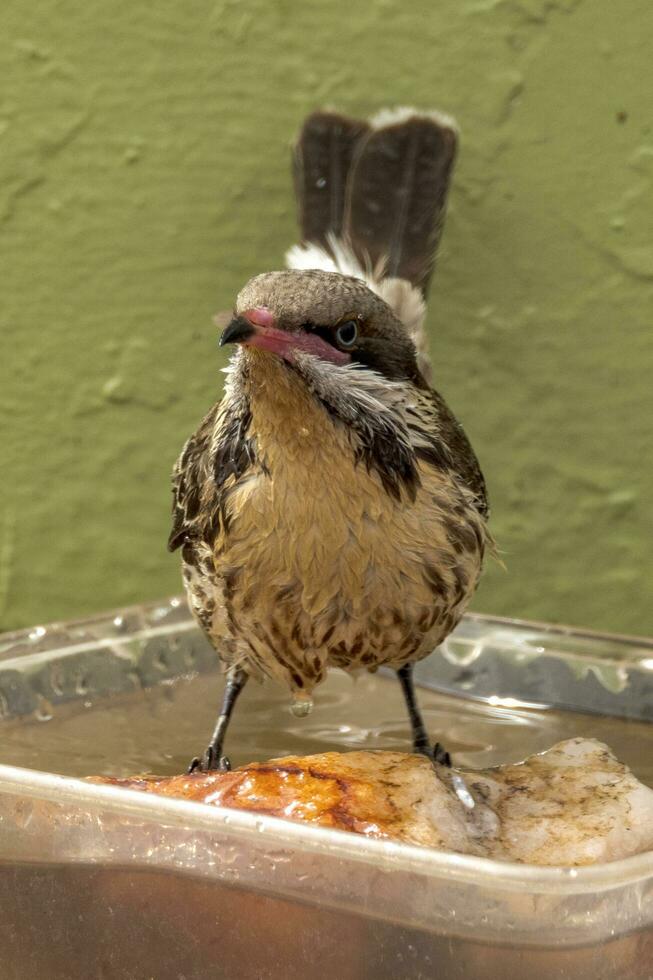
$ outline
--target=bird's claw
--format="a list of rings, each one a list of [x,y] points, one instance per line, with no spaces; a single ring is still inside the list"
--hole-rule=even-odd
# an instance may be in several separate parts
[[[425,742],[419,742],[414,748],[414,752],[425,756],[434,764],[438,764],[451,769],[452,763],[450,753],[445,749],[441,743],[437,742],[432,747]]]
[[[445,766],[447,768],[452,768],[452,763],[450,754],[438,741],[434,745],[432,752],[432,758],[435,763]]]
[[[202,757],[193,757],[186,773],[191,774],[198,772],[204,773],[213,771],[224,772],[231,771],[231,763],[227,756],[218,756],[213,746],[209,746]]]

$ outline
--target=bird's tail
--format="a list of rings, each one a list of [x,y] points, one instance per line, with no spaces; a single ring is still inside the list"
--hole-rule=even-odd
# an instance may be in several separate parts
[[[437,112],[424,113],[410,109],[385,110],[368,121],[355,120],[330,112],[315,112],[305,120],[294,150],[294,173],[302,242],[290,250],[287,257],[290,268],[322,268],[360,276],[390,304],[411,334],[416,344],[420,366],[428,378],[430,371],[424,328],[425,298],[434,265],[443,225],[447,195],[457,146],[457,128],[453,120]]]

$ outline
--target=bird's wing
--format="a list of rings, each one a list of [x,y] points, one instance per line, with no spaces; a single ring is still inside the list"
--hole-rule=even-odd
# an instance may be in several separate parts
[[[256,462],[255,442],[248,432],[251,419],[248,402],[243,398],[226,395],[205,417],[196,431],[187,441],[174,467],[172,479],[173,507],[173,524],[168,543],[169,550],[174,551],[188,540],[203,541],[212,547],[220,531],[226,529],[228,523],[227,500],[230,491],[240,479]]]
[[[416,390],[414,403],[408,410],[408,425],[415,454],[424,463],[453,471],[466,489],[472,494],[474,505],[481,516],[486,520],[489,516],[489,505],[485,480],[475,453],[461,425],[438,392],[425,386]]]

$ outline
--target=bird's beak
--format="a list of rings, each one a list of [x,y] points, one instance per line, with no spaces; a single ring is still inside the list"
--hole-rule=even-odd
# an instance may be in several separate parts
[[[264,306],[247,310],[233,318],[221,335],[219,343],[220,346],[231,343],[249,343],[253,346],[268,346],[260,342],[262,338],[281,333],[277,328],[274,314]]]
[[[255,328],[253,324],[248,321],[243,317],[234,317],[223,331],[219,340],[219,346],[223,346],[227,344],[242,343],[252,338],[255,332]]]

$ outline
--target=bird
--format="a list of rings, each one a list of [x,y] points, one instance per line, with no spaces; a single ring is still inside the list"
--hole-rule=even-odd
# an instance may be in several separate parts
[[[288,251],[285,269],[254,275],[238,293],[232,317],[220,336],[220,346],[233,346],[223,393],[184,445],[172,473],[173,517],[168,549],[180,549],[184,584],[192,612],[215,649],[227,675],[217,722],[205,751],[191,761],[188,772],[230,769],[224,741],[235,704],[250,677],[274,679],[288,690],[295,715],[309,714],[315,690],[333,666],[351,673],[383,667],[396,671],[407,708],[414,752],[428,756],[434,764],[452,764],[442,742],[431,743],[416,697],[412,669],[455,628],[476,588],[491,539],[487,491],[479,462],[461,425],[432,384],[424,323],[427,293],[440,240],[458,141],[457,124],[444,113],[403,108],[383,110],[367,121],[319,109],[305,119],[293,149],[293,174],[302,240]]]

